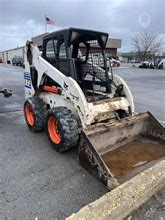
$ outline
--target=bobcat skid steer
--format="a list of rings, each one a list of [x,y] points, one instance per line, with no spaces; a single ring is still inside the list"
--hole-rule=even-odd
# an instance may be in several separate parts
[[[29,128],[34,132],[45,130],[48,138],[57,152],[64,152],[78,145],[79,147],[79,161],[81,165],[93,175],[104,183],[110,190],[141,172],[154,165],[165,158],[165,130],[153,116],[148,112],[135,114],[133,99],[130,89],[123,79],[108,70],[108,60],[106,60],[104,51],[108,37],[108,33],[72,28],[50,33],[43,38],[42,54],[33,42],[27,41],[25,51],[25,70],[24,74],[25,84],[25,96],[24,113],[26,122]]]

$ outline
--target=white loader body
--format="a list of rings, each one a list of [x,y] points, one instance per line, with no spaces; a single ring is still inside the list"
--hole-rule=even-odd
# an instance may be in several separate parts
[[[51,93],[47,92],[43,92],[37,95],[42,98],[45,103],[49,104],[51,108],[59,106],[65,106],[70,108],[81,120],[81,124],[83,128],[95,122],[100,121],[104,119],[111,118],[115,118],[115,110],[122,109],[128,111],[134,112],[134,107],[133,98],[130,89],[122,78],[116,75],[115,74],[113,79],[117,86],[118,85],[122,84],[125,95],[125,97],[115,98],[113,97],[113,93],[109,95],[109,99],[102,103],[99,102],[93,103],[92,102],[88,103],[84,94],[82,90],[76,81],[70,77],[65,76],[65,75],[49,63],[43,58],[42,59],[41,54],[37,46],[32,43],[31,42],[32,61],[32,65],[37,70],[38,74],[38,79],[37,86],[39,87],[45,75],[49,76],[51,78],[57,82],[62,87],[61,95]],[[27,60],[27,46],[25,49],[25,71],[24,75],[25,81],[25,97],[26,99],[30,97],[34,96],[35,92],[31,81],[30,70],[30,66]]]

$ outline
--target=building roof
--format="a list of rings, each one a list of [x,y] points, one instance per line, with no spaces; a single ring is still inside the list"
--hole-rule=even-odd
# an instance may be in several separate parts
[[[38,46],[42,46],[43,42],[43,38],[50,33],[48,32],[46,33],[44,33],[40,35],[38,35],[32,38],[32,41]]]
[[[50,33],[46,36],[45,36],[43,40],[47,40],[53,37],[63,36],[65,40],[65,43],[69,46],[73,43],[78,40],[82,41],[86,40],[88,41],[97,40],[101,46],[101,47],[105,48],[106,43],[108,38],[108,33],[92,30],[76,28],[71,27],[69,28],[60,30]]]
[[[26,46],[20,46],[22,47],[18,47],[6,50],[2,51],[0,51],[0,53],[7,52],[14,50],[21,49],[25,47]]]
[[[121,48],[121,39],[116,39],[108,38],[107,45],[106,43],[106,48]]]

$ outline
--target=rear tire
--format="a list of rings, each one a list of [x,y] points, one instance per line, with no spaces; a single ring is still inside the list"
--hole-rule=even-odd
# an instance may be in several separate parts
[[[26,122],[28,126],[31,131],[36,132],[43,131],[45,127],[44,124],[45,106],[45,105],[41,98],[37,97],[30,97],[24,104],[24,115]]]
[[[46,118],[46,130],[47,136],[50,142],[53,146],[56,151],[59,152],[64,152],[69,150],[77,145],[79,137],[78,126],[78,125],[77,121],[75,117],[72,113],[71,110],[65,107],[57,107],[48,110]]]

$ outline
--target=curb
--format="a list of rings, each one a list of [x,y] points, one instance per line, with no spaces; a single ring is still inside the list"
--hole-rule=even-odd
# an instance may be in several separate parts
[[[123,184],[103,196],[97,200],[89,204],[81,209],[76,213],[73,214],[69,217],[65,219],[67,220],[102,220],[100,219],[118,220],[122,219],[126,217],[133,211],[139,207],[155,194],[155,193],[165,187],[165,160],[162,160],[155,165],[139,174]]]

